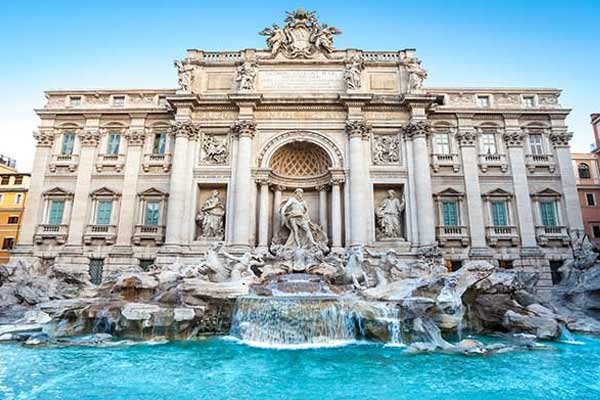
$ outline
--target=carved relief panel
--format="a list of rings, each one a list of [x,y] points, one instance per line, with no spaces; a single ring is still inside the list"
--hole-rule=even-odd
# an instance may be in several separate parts
[[[396,165],[400,164],[400,142],[398,134],[372,134],[371,153],[372,163],[375,165]]]

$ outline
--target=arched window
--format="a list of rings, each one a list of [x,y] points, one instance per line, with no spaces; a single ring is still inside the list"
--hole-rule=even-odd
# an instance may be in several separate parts
[[[588,179],[591,177],[590,172],[590,168],[588,164],[584,163],[580,163],[578,167],[578,174],[580,179]]]

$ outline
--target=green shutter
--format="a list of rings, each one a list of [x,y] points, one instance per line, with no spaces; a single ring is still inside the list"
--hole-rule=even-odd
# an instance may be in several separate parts
[[[154,226],[160,225],[159,224],[159,213],[160,203],[158,202],[149,202],[146,204],[145,221],[145,225]]]
[[[97,225],[110,225],[111,221],[112,205],[112,201],[107,200],[99,201],[97,209],[96,222]]]
[[[62,221],[64,209],[64,200],[51,200],[50,207],[48,223],[51,225],[61,225]]]
[[[442,210],[443,216],[444,226],[458,226],[458,221],[457,202],[442,202]]]
[[[540,210],[542,222],[543,225],[551,227],[557,225],[556,211],[554,202],[540,202]]]
[[[492,217],[492,221],[494,226],[508,226],[506,211],[506,203],[502,201],[501,201],[491,203]]]

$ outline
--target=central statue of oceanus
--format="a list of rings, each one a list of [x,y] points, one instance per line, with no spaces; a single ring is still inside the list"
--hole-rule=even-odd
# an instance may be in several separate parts
[[[303,190],[299,188],[294,191],[294,195],[289,197],[281,206],[279,212],[282,223],[282,227],[287,233],[287,238],[283,242],[283,234],[281,237],[284,248],[293,250],[297,249],[314,250],[324,252],[328,251],[327,244],[328,240],[326,234],[318,224],[313,223],[310,219],[308,208],[303,196]]]

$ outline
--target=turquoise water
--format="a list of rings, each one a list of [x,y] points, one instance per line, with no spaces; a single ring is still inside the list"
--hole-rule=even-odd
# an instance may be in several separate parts
[[[0,345],[0,398],[8,400],[76,400],[92,400],[261,399],[265,400],[278,399],[471,399],[600,399],[600,340],[578,336],[584,345],[551,344],[552,350],[525,351],[487,356],[467,356],[438,354],[407,355],[402,348],[373,345],[350,345],[345,347],[304,350],[269,350],[250,347],[228,340],[216,338],[198,342],[183,342],[153,345],[145,344],[117,347],[79,347],[30,349],[15,345]]]

